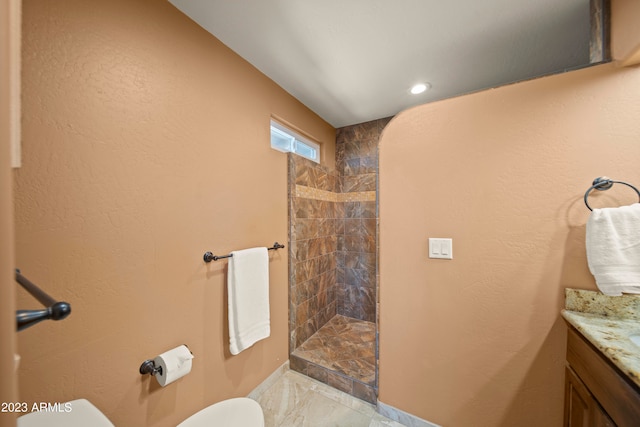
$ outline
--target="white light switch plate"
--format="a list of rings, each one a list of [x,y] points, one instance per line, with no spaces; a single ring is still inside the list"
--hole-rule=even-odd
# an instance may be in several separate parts
[[[452,259],[452,238],[429,238],[429,258],[446,259]]]

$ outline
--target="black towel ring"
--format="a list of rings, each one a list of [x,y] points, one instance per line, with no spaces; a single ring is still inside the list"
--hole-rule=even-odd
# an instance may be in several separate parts
[[[593,185],[585,192],[584,199],[585,204],[590,211],[594,211],[593,210],[588,203],[588,196],[592,190],[604,191],[610,189],[614,183],[621,184],[625,185],[633,189],[637,193],[640,203],[640,191],[634,186],[628,183],[622,181],[618,181],[612,180],[607,177],[598,177],[593,181]]]

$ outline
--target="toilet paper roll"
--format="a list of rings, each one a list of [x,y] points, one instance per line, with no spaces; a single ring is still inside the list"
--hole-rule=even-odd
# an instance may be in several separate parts
[[[161,354],[154,359],[155,366],[161,368],[161,372],[157,373],[155,376],[159,384],[163,387],[188,374],[191,370],[193,357],[194,357],[186,345],[182,345]]]

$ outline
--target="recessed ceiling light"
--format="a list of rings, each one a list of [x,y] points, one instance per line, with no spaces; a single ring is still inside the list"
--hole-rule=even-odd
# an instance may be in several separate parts
[[[415,95],[415,94],[419,94],[424,92],[430,88],[432,86],[428,83],[419,83],[411,87],[410,92]]]

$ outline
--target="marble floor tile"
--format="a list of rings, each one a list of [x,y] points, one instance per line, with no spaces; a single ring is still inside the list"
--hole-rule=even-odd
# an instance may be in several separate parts
[[[279,425],[279,427],[308,427],[322,425],[322,426],[343,427],[369,427],[372,417],[363,414],[337,402],[322,395],[315,393],[308,393],[300,405],[295,411],[290,412],[288,416]]]
[[[265,427],[405,427],[377,413],[375,406],[333,388],[294,371],[288,370],[270,387],[253,397],[262,406],[265,417]]]
[[[263,409],[265,417],[265,426],[280,426],[287,417],[306,400],[306,398],[310,391],[309,385],[301,375],[291,375],[291,371],[288,371],[274,384],[264,392],[257,399]]]

